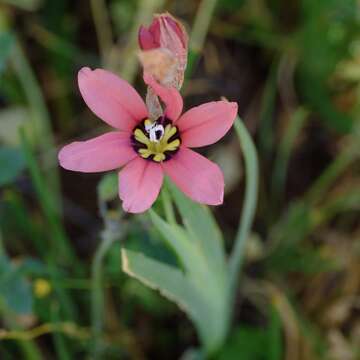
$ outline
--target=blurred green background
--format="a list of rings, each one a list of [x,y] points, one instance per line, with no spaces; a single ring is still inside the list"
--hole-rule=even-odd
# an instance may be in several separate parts
[[[145,95],[145,89],[137,63],[137,30],[140,24],[150,24],[153,13],[167,11],[183,21],[191,36],[188,76],[183,92],[186,108],[223,97],[239,103],[239,113],[256,142],[260,164],[259,202],[252,233],[247,242],[245,264],[239,284],[233,327],[227,342],[215,358],[249,360],[353,360],[360,359],[360,164],[360,2],[353,0],[110,0],[79,1],[1,0],[0,5],[0,359],[93,359],[93,332],[98,330],[91,299],[97,283],[91,275],[100,266],[105,306],[101,314],[105,328],[97,336],[103,359],[195,359],[198,340],[192,325],[176,306],[121,272],[120,241],[133,250],[144,246],[155,256],[171,262],[171,254],[161,244],[145,216],[129,216],[120,212],[113,175],[71,173],[59,168],[56,158],[59,147],[76,139],[86,139],[107,129],[86,107],[80,96],[76,82],[77,71],[83,66],[104,67],[129,80]],[[244,175],[241,150],[232,130],[220,143],[204,151],[210,158],[219,163],[225,173],[226,193],[224,205],[213,210],[227,240],[235,233],[243,199]],[[105,225],[106,230],[115,227],[118,238],[104,259],[93,258]]]

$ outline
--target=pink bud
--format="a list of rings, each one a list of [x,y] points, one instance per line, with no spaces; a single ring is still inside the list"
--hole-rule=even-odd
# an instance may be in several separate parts
[[[168,13],[156,15],[151,25],[147,28],[143,26],[140,27],[138,36],[140,48],[143,50],[148,50],[162,47],[170,50],[174,49],[174,52],[187,51],[187,46],[188,38],[185,30],[182,24]],[[177,49],[174,47],[180,47]]]
[[[188,37],[183,25],[168,13],[155,15],[152,24],[148,27],[140,26],[138,37],[140,47],[143,52],[140,57],[145,72],[149,72],[153,76],[162,84],[168,86],[173,86],[180,89],[183,81],[187,60],[187,55]],[[164,60],[159,63],[158,59]]]

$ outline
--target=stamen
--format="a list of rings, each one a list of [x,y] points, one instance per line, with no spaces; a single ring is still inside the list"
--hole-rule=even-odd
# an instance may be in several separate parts
[[[162,137],[164,134],[164,129],[163,125],[159,124],[156,122],[151,122],[148,120],[146,120],[145,123],[145,129],[149,135],[150,141],[154,142],[158,142]]]
[[[149,118],[144,120],[134,129],[132,137],[132,142],[134,149],[141,157],[157,162],[167,161],[178,151],[181,143],[180,135],[178,130],[169,119],[162,117],[155,121],[151,121]]]

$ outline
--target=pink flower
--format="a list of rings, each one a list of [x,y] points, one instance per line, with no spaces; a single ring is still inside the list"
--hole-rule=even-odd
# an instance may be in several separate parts
[[[100,69],[83,68],[79,71],[78,80],[80,91],[88,107],[99,117],[116,130],[86,141],[72,143],[62,148],[58,155],[60,164],[65,169],[84,172],[100,172],[124,167],[119,174],[119,195],[125,211],[139,214],[150,208],[158,196],[165,174],[190,198],[200,203],[212,205],[218,205],[223,202],[224,184],[223,174],[217,165],[190,149],[211,144],[222,138],[231,127],[237,114],[237,104],[233,102],[221,101],[207,103],[193,108],[181,115],[183,104],[182,97],[176,89],[163,87],[150,76],[145,74],[144,80],[162,100],[166,108],[163,116],[155,121],[149,121],[146,105],[133,87],[125,81],[110,72]]]

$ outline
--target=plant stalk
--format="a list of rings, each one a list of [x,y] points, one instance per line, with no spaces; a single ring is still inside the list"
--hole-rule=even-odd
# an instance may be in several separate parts
[[[101,241],[96,251],[92,265],[92,282],[91,305],[91,314],[93,342],[93,354],[95,359],[101,358],[102,347],[101,344],[100,339],[103,329],[104,308],[103,265],[104,259],[106,255],[116,239],[116,235],[106,228],[101,235]]]
[[[242,148],[245,164],[245,172],[246,180],[244,202],[238,230],[235,240],[234,247],[230,256],[228,266],[230,282],[230,294],[233,303],[235,297],[237,285],[242,263],[243,263],[246,241],[248,238],[254,218],[257,203],[258,181],[258,160],[255,146],[243,122],[242,122],[238,116],[234,124],[236,132]]]

